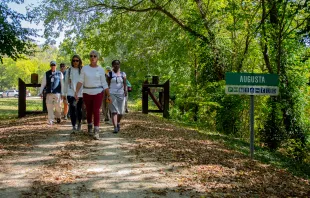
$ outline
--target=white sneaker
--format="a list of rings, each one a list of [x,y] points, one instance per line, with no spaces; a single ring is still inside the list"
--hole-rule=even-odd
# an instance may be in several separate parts
[[[48,121],[47,125],[48,124],[49,125],[53,125],[53,121],[52,120]]]

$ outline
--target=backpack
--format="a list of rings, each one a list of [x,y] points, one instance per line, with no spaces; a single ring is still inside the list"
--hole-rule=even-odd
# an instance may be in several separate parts
[[[132,86],[130,82],[126,79],[127,88],[128,92],[131,92],[132,90]]]
[[[127,91],[130,92],[132,91],[132,87],[130,82],[126,79]],[[108,76],[111,80],[112,78],[112,72],[111,70],[108,74]],[[121,73],[121,76],[124,82],[123,72],[119,72]]]

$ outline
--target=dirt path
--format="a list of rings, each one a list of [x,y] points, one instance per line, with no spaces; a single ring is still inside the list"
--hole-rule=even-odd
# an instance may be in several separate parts
[[[121,133],[113,134],[111,125],[101,124],[100,140],[96,141],[82,134],[70,135],[70,126],[69,121],[52,127],[47,127],[45,116],[30,117],[12,122],[6,122],[0,121],[0,197],[58,197],[117,197],[121,198],[168,197],[190,197],[194,198],[209,197],[310,197],[310,188],[309,181],[292,175],[286,171],[252,160],[240,153],[228,149],[220,142],[224,140],[211,141],[209,136],[193,130],[178,127],[163,119],[150,115],[144,115],[138,112],[134,112],[126,115],[122,123]]]
[[[2,142],[5,136],[10,137],[7,141],[3,142],[2,151],[0,175],[0,197],[117,197],[126,197],[130,198],[145,197],[188,197],[193,196],[195,192],[186,192],[178,190],[177,173],[174,173],[169,166],[156,162],[145,162],[141,159],[138,159],[136,155],[129,153],[129,149],[134,145],[129,141],[120,137],[120,134],[113,134],[111,125],[102,124],[101,129],[100,140],[96,141],[92,140],[83,134],[74,135],[70,135],[70,126],[69,122],[64,123],[48,128],[42,115],[35,124],[33,119],[24,120],[11,127],[7,126],[1,129]],[[27,124],[24,128],[21,124]],[[169,177],[166,176],[169,171]]]

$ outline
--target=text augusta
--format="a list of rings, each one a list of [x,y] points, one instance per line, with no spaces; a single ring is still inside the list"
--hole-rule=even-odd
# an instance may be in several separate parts
[[[264,76],[240,76],[240,82],[245,83],[265,83],[265,79]]]

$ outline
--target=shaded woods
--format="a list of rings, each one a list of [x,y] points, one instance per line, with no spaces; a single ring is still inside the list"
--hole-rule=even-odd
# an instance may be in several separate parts
[[[273,73],[278,74],[280,78],[280,94],[276,97],[257,97],[255,101],[255,129],[256,145],[280,152],[302,164],[310,162],[309,118],[310,114],[308,81],[309,75],[309,65],[310,50],[309,46],[310,8],[309,1],[275,1],[271,0],[249,1],[239,0],[235,1],[225,0],[220,1],[190,0],[171,1],[167,0],[135,0],[131,1],[115,0],[100,1],[58,0],[44,0],[40,6],[31,9],[30,15],[36,16],[36,21],[44,21],[46,42],[53,43],[53,37],[59,36],[59,30],[65,30],[66,36],[57,53],[57,62],[68,62],[73,54],[80,54],[84,60],[88,51],[92,49],[98,49],[105,59],[100,60],[103,66],[109,66],[112,60],[116,58],[121,60],[122,66],[134,88],[131,99],[137,99],[137,105],[140,105],[141,86],[147,75],[158,75],[163,83],[170,78],[171,86],[171,94],[174,101],[170,113],[172,119],[207,128],[212,131],[217,131],[223,134],[247,140],[249,136],[248,116],[249,100],[248,96],[229,96],[224,94],[225,72],[240,72]]]

